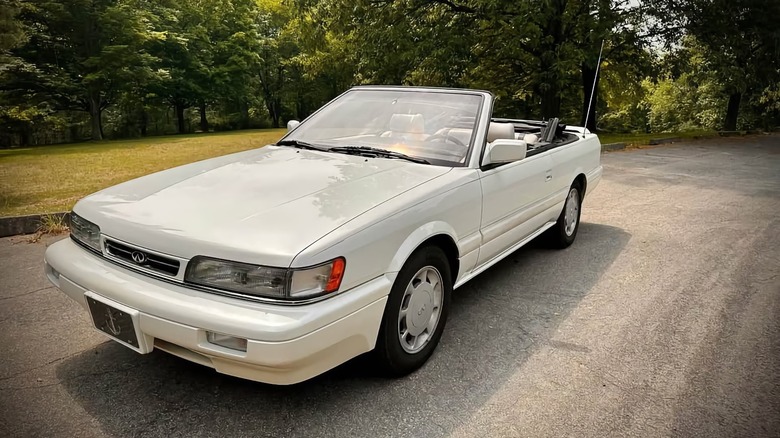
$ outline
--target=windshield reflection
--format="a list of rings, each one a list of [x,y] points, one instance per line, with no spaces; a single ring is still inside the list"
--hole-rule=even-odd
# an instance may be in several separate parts
[[[449,166],[464,165],[471,148],[479,110],[482,103],[482,96],[478,94],[435,92],[416,90],[389,90],[353,89],[339,97],[310,118],[284,139],[301,141],[326,147],[365,146],[387,150],[427,160],[435,164]]]

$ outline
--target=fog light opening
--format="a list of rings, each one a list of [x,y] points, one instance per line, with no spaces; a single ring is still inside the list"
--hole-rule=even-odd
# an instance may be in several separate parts
[[[50,265],[46,262],[45,263],[45,272],[50,282],[59,288],[60,273]]]
[[[220,346],[226,348],[234,350],[246,352],[247,350],[247,339],[235,337],[218,333],[207,331],[207,341],[212,344]]]

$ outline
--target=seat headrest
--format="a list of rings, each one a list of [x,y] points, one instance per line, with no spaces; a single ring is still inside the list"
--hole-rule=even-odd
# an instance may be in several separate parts
[[[452,138],[458,140],[465,145],[469,145],[471,142],[473,131],[473,129],[467,128],[450,128],[446,127],[442,128],[435,132],[434,136],[444,136]]]
[[[424,133],[425,130],[423,114],[393,114],[390,120],[388,130],[395,132],[402,132],[420,134]]]
[[[489,143],[494,141],[498,139],[515,139],[515,135],[514,126],[512,123],[505,123],[491,122],[489,125],[487,140]]]

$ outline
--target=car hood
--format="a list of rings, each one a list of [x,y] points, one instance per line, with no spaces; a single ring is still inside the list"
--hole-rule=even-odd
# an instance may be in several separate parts
[[[81,200],[73,209],[76,213],[99,225],[103,234],[139,246],[184,258],[200,255],[274,266],[288,266],[299,252],[340,226],[384,202],[447,172],[450,168],[416,164],[407,161],[364,157],[295,149],[290,147],[268,147],[191,164],[150,175],[103,190]]]

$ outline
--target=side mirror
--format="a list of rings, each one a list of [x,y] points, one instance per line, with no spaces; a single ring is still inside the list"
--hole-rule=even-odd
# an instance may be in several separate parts
[[[287,128],[288,132],[293,130],[294,129],[299,125],[300,125],[300,121],[295,120],[291,120],[287,122]]]
[[[527,147],[527,143],[522,140],[498,139],[487,145],[487,150],[483,160],[483,165],[508,163],[518,161],[523,159],[526,157]]]

